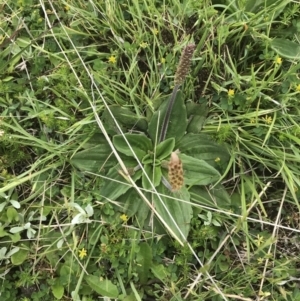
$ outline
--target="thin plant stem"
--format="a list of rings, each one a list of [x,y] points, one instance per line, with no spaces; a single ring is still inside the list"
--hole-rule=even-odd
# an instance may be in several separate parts
[[[165,116],[164,117],[160,134],[159,141],[160,142],[164,141],[165,139],[168,128],[168,125],[169,123],[172,110],[176,97],[178,90],[180,85],[175,85],[170,98],[169,101]]]

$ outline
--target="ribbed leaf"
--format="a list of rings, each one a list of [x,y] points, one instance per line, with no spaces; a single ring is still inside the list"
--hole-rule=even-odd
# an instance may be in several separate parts
[[[179,151],[187,155],[190,155],[198,159],[204,160],[212,166],[217,167],[215,160],[218,158],[219,164],[226,164],[229,159],[229,154],[225,146],[219,144],[213,141],[211,137],[207,135],[203,134],[197,134],[189,133],[182,138],[178,143],[174,149],[179,149]]]
[[[183,243],[187,237],[190,229],[190,223],[192,216],[193,211],[190,202],[190,195],[187,189],[183,188],[178,195],[171,192],[162,184],[159,187],[158,191],[162,193],[164,196],[161,195],[161,199],[164,201],[165,207],[163,205],[156,195],[153,195],[154,203],[156,209],[163,219],[168,225],[172,230],[176,237],[180,239]],[[174,197],[182,199],[183,201],[174,200],[167,197],[168,195]],[[182,235],[183,233],[184,239],[180,233],[181,230]],[[180,231],[179,231],[176,225],[179,227]],[[158,222],[157,220],[154,221]]]
[[[93,291],[97,292],[99,295],[111,298],[117,298],[118,296],[119,295],[117,286],[113,284],[110,280],[100,280],[100,277],[99,277],[92,275],[86,275],[85,274],[84,279]]]
[[[191,196],[191,200],[203,205],[206,205],[219,208],[225,208],[229,205],[231,204],[231,199],[225,188],[220,184],[209,190],[205,187],[199,186],[194,186],[191,188],[189,190]]]
[[[170,121],[168,125],[168,129],[167,131],[166,138],[175,138],[175,140],[179,140],[185,133],[187,125],[187,117],[186,108],[184,103],[184,99],[181,91],[178,91],[170,117]],[[156,141],[156,137],[159,137],[161,130],[164,118],[167,110],[169,100],[163,102],[159,108],[153,115],[149,124],[148,132],[150,137],[151,137],[152,141]]]
[[[149,245],[145,242],[139,244],[139,252],[137,253],[136,260],[137,263],[136,268],[137,272],[139,276],[139,282],[144,285],[147,281],[149,276],[150,269],[152,265],[152,250]]]
[[[151,140],[144,135],[140,134],[129,134],[129,133],[124,135],[127,140],[129,142],[127,143],[124,138],[123,135],[117,135],[113,137],[113,143],[117,150],[122,153],[128,156],[133,157],[134,157],[133,152],[135,153],[139,160],[143,160],[141,159],[147,154],[149,150],[153,150],[153,146]],[[131,150],[128,144],[130,144],[131,148]]]
[[[279,38],[275,38],[270,42],[271,48],[275,50],[281,57],[293,59],[300,59],[300,46],[299,44],[286,39]]]
[[[207,185],[216,182],[220,177],[220,173],[213,167],[207,163],[203,160],[198,159],[182,154],[179,155],[183,165],[184,175],[184,183],[188,185]]]
[[[119,171],[121,170],[120,166],[119,165],[115,167],[110,169],[100,191],[100,194],[104,197],[114,201],[120,196],[122,195],[132,187],[129,182],[126,181]],[[134,181],[138,180],[142,175],[142,171],[138,170],[131,176]],[[132,167],[132,163],[125,166],[128,168]]]

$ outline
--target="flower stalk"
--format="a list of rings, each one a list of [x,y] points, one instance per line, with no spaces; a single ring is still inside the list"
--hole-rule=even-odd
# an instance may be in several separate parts
[[[175,84],[167,107],[166,113],[164,117],[160,134],[159,141],[160,142],[164,141],[165,139],[172,110],[176,97],[179,88],[183,83],[189,71],[191,63],[191,61],[195,48],[195,44],[190,44],[185,47],[181,56],[180,61],[175,74],[174,83]]]

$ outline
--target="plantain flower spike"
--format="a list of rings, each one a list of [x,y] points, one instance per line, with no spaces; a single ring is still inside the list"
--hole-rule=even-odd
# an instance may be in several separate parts
[[[183,175],[183,168],[182,163],[178,156],[176,152],[173,152],[172,151],[170,160],[168,164],[168,174],[169,182],[172,188],[172,191],[177,191],[181,189],[183,185],[184,180]]]
[[[179,64],[176,71],[174,82],[175,86],[178,85],[178,86],[182,84],[184,81],[189,71],[189,70],[191,63],[191,59],[192,59],[195,48],[196,47],[195,44],[190,44],[185,47],[181,56]]]

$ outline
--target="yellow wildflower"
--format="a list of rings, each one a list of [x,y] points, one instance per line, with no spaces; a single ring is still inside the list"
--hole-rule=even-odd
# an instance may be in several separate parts
[[[300,85],[299,83],[296,87],[296,91],[299,92],[300,92]]]
[[[81,260],[85,257],[87,256],[87,250],[86,252],[85,248],[81,248],[83,249],[79,250],[79,257]]]
[[[147,42],[144,42],[140,43],[140,45],[141,48],[145,48],[149,45],[148,44]]]
[[[259,296],[262,297],[261,300],[265,298],[266,297],[270,296],[271,294],[272,293],[268,292],[259,291]]]
[[[258,233],[257,238],[257,239],[253,241],[257,244],[258,248],[264,241],[264,237],[259,235]]]
[[[164,64],[166,60],[165,58],[161,58],[161,63]]]
[[[221,157],[217,157],[215,160],[215,162],[220,162],[221,159],[219,158]]]
[[[232,89],[229,89],[228,92],[228,97],[233,97],[235,93],[236,92]]]
[[[275,63],[279,65],[282,64],[282,58],[278,57],[276,57],[275,62]]]
[[[159,31],[155,28],[151,30],[153,31],[152,32],[156,35],[157,35]]]
[[[129,218],[128,217],[128,216],[124,214],[120,216],[120,218],[123,222],[127,222]]]
[[[110,62],[108,63],[115,64],[116,62],[116,57],[112,55],[111,55],[108,60]]]
[[[261,265],[264,261],[265,260],[261,257],[260,256],[257,260],[258,264],[260,264]]]
[[[272,122],[272,117],[267,115],[264,117],[262,117],[262,120],[264,120],[266,124],[271,124]]]

